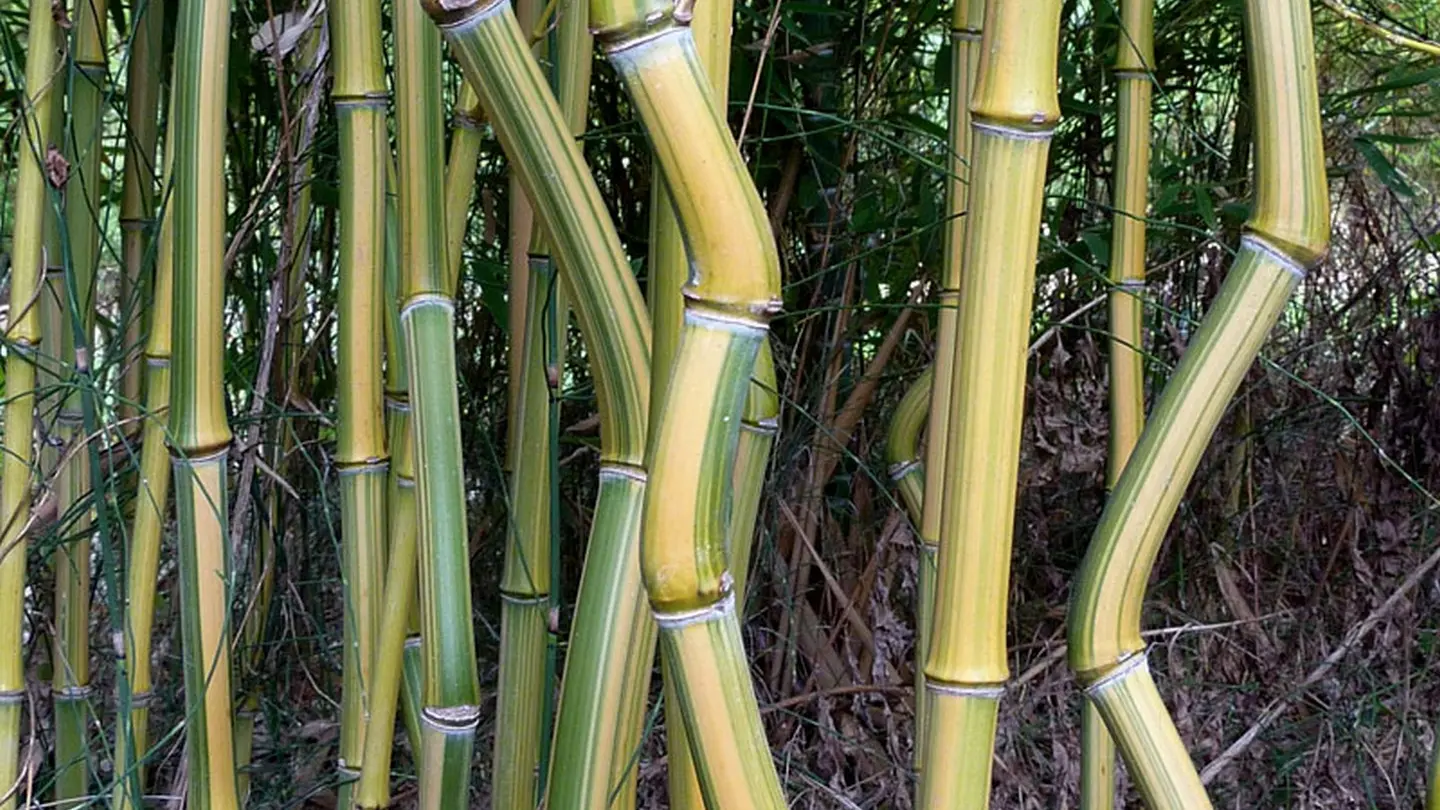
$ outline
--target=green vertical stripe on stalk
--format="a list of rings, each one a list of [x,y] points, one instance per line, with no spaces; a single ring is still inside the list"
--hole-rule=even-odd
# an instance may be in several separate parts
[[[653,653],[653,628],[643,608],[638,567],[639,501],[642,495],[645,422],[648,411],[650,330],[643,303],[605,206],[575,142],[572,129],[529,50],[529,44],[508,3],[481,3],[458,8],[429,7],[471,83],[476,87],[496,133],[549,235],[569,300],[574,302],[591,361],[601,421],[602,483],[575,615],[558,713],[547,807],[553,808],[606,808],[612,796],[610,760],[622,723],[622,708],[644,700]],[[629,677],[642,667],[646,678]]]
[[[779,430],[779,400],[772,352],[768,338],[760,347],[745,402],[732,477],[734,492],[726,543],[737,596],[737,604],[743,618],[748,572],[770,455]]]
[[[227,530],[226,450],[210,455],[174,459],[173,470],[179,534],[178,548],[181,625],[186,709],[187,805],[202,810],[233,810],[238,807],[231,716],[229,602],[226,592],[230,566]]]
[[[1329,214],[1309,6],[1299,0],[1247,0],[1246,9],[1256,116],[1256,202],[1232,267],[1216,299],[1164,390],[1108,501],[1077,577],[1069,619],[1069,663],[1096,703],[1143,793],[1154,810],[1210,807],[1195,771],[1146,669],[1140,622],[1145,587],[1166,531],[1218,422],[1306,268],[1321,258],[1329,243]]]
[[[1055,0],[1025,5],[993,0],[986,4],[978,70],[970,106],[972,135],[968,204],[959,279],[959,300],[945,447],[935,602],[925,668],[925,740],[921,753],[920,808],[987,807],[990,793],[989,766],[994,744],[993,724],[967,724],[970,735],[958,749],[948,737],[954,730],[947,719],[992,714],[1008,675],[1005,626],[1031,304],[1049,141],[1059,115],[1056,74],[1061,3]]]
[[[401,254],[400,221],[398,202],[398,181],[393,159],[386,157],[386,177],[384,255],[384,304],[383,313],[386,407],[408,407],[408,370],[399,320],[399,311],[405,297],[406,273]],[[387,418],[387,444],[393,457],[396,442],[393,431],[393,421]]]

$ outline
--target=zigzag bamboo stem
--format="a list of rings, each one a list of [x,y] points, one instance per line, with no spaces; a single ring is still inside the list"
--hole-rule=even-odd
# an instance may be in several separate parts
[[[230,810],[238,806],[232,731],[228,584],[230,572],[226,485],[226,457],[231,435],[226,419],[222,382],[223,352],[225,73],[229,45],[230,17],[228,0],[182,0],[176,38],[174,104],[174,307],[172,385],[169,421],[178,524],[182,631],[187,719],[188,805],[199,810]]]
[[[690,29],[664,3],[626,5],[598,0],[592,3],[592,22],[649,133],[686,239],[692,270],[685,288],[686,311],[668,385],[655,411],[658,416],[646,458],[653,480],[645,502],[642,570],[680,702],[706,806],[784,807],[784,802],[759,719],[740,636],[719,500],[729,487],[745,398],[771,314],[778,308],[778,261],[764,209],[709,90]]]
[[[957,0],[952,14],[950,35],[952,44],[946,192],[947,224],[944,239],[932,391],[929,403],[924,492],[920,519],[921,553],[919,565],[916,658],[916,720],[914,762],[917,770],[922,766],[930,699],[925,686],[925,669],[931,634],[942,518],[948,468],[945,459],[950,437],[960,289],[964,272],[964,258],[972,135],[970,103],[978,67],[982,26],[985,8],[983,0]]]
[[[1145,284],[1145,224],[1150,141],[1151,69],[1153,62],[1153,0],[1121,0],[1121,23],[1115,71],[1119,86],[1113,228],[1108,301],[1111,333],[1109,363],[1110,375],[1110,439],[1106,484],[1113,489],[1144,425],[1144,394],[1142,345],[1143,311],[1138,293]],[[1115,805],[1114,744],[1095,705],[1087,700],[1082,705],[1081,732],[1081,807],[1085,810],[1109,810]]]
[[[334,99],[339,130],[340,160],[338,356],[338,433],[336,453],[341,499],[344,614],[343,685],[341,714],[339,806],[348,810],[353,804],[353,790],[362,770],[377,654],[385,560],[386,504],[388,465],[384,428],[382,367],[386,208],[385,185],[389,148],[385,117],[388,100],[383,72],[379,0],[333,0],[329,6],[333,38]]]
[[[124,658],[128,680],[128,709],[122,700],[116,713],[129,712],[129,725],[117,721],[114,759],[116,780],[111,802],[117,810],[129,810],[143,806],[144,760],[148,747],[149,706],[152,699],[151,648],[159,558],[170,491],[170,458],[165,435],[170,395],[173,283],[173,222],[167,206],[163,212],[158,237],[149,324],[144,356],[146,373],[145,410],[139,478],[126,572],[126,622],[124,636]],[[165,189],[172,177],[173,114],[167,127]],[[161,17],[159,3],[145,9],[145,28]]]
[[[496,133],[553,244],[568,299],[574,302],[592,365],[601,420],[602,458],[601,487],[577,606],[557,718],[547,806],[551,808],[607,808],[621,714],[631,692],[649,684],[626,678],[636,657],[653,662],[653,634],[647,632],[640,586],[638,551],[640,507],[644,489],[643,461],[648,393],[650,336],[641,298],[600,195],[572,136],[572,131],[529,50],[529,44],[507,1],[429,7],[470,81],[479,92]]]
[[[8,322],[5,337],[9,347],[5,368],[4,455],[0,463],[0,581],[0,810],[15,810],[20,788],[21,719],[26,698],[22,628],[27,550],[25,530],[30,517],[35,401],[35,359],[42,342],[38,301],[42,293],[42,275],[45,265],[45,227],[48,205],[45,169],[46,150],[55,134],[52,125],[56,105],[56,52],[61,37],[48,0],[32,0],[30,7],[18,174],[15,189]]]
[[[1162,392],[1105,509],[1077,578],[1069,622],[1069,662],[1115,737],[1132,777],[1152,810],[1209,808],[1209,800],[1149,673],[1140,632],[1144,590],[1162,540],[1209,439],[1264,340],[1306,270],[1323,256],[1329,240],[1329,212],[1309,4],[1298,0],[1247,0],[1245,6],[1250,45],[1249,66],[1255,97],[1255,207],[1229,275],[1176,370]]]
[[[421,713],[420,804],[423,809],[468,807],[469,772],[480,701],[472,623],[466,505],[456,377],[454,312],[445,252],[439,35],[415,3],[401,3],[395,7],[399,154],[399,200],[402,262],[406,270],[406,299],[400,317],[408,357],[425,356],[426,363],[408,363],[416,475],[419,577],[424,664],[423,708]]]
[[[683,320],[684,300],[682,293],[690,268],[681,227],[675,213],[668,186],[664,181],[652,183],[648,302],[655,335],[652,368],[651,402],[658,402],[669,381]],[[724,122],[728,98],[731,28],[734,0],[713,0],[695,5],[690,27],[717,111]],[[674,683],[674,674],[662,659],[665,719],[668,753],[667,778],[671,807],[677,810],[704,810],[704,803]],[[737,448],[737,465],[733,475],[744,506],[757,508],[769,448],[758,433],[743,430]],[[632,709],[634,738],[626,738],[626,749],[638,747],[644,719],[643,705]],[[631,767],[624,795],[633,804],[634,784],[638,771]],[[748,564],[748,545],[744,561],[732,561],[732,571],[744,572]],[[745,530],[747,541],[753,530],[753,510]],[[773,391],[773,362],[768,364]],[[741,533],[737,524],[730,536]]]
[[[1061,3],[1055,0],[1033,3],[987,0],[971,113],[972,151],[969,202],[960,285],[958,321],[947,441],[934,619],[925,666],[928,705],[918,806],[924,808],[987,807],[996,713],[1008,672],[1005,642],[1005,618],[1031,299],[1049,141],[1058,117],[1056,73]]]

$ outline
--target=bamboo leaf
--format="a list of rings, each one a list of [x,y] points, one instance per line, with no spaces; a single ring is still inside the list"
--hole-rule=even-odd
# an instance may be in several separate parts
[[[1357,150],[1384,185],[1397,195],[1408,197],[1414,196],[1414,191],[1389,159],[1381,150],[1374,140],[1368,136],[1359,136],[1353,141]]]

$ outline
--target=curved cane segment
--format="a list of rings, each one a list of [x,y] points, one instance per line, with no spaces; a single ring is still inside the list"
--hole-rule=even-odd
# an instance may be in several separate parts
[[[1307,268],[1320,260],[1328,245],[1330,224],[1309,4],[1300,0],[1246,0],[1247,30],[1251,33],[1249,61],[1256,114],[1256,206],[1222,290],[1162,394],[1112,494],[1078,575],[1069,620],[1069,662],[1114,736],[1128,767],[1152,810],[1207,808],[1211,805],[1146,666],[1140,628],[1145,586],[1165,533],[1204,450],[1235,391]]]

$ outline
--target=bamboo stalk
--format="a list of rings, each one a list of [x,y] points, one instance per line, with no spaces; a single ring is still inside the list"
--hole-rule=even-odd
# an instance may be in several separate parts
[[[923,808],[988,807],[996,712],[1008,673],[1005,640],[1006,608],[1030,311],[1048,146],[1058,115],[1056,67],[1061,3],[1055,0],[1033,3],[987,0],[977,76],[970,105],[972,141],[968,214],[959,282],[959,304],[945,464],[935,603],[925,668],[927,711],[918,806]]]
[[[20,784],[21,723],[26,697],[23,645],[23,620],[27,547],[24,529],[30,518],[35,402],[35,361],[42,339],[38,301],[42,293],[42,276],[45,266],[45,234],[48,203],[45,170],[46,150],[55,134],[53,127],[57,66],[55,56],[61,36],[48,0],[32,0],[30,7],[17,179],[14,191],[14,226],[12,242],[4,406],[4,455],[0,462],[0,573],[0,810],[16,810]]]
[[[707,85],[688,20],[666,7],[592,2],[592,23],[649,133],[684,233],[692,270],[685,288],[686,308],[669,383],[656,403],[654,431],[646,460],[653,480],[646,496],[641,568],[679,700],[706,807],[784,807],[784,800],[760,722],[741,640],[719,502],[730,484],[744,401],[770,318],[779,305],[778,261],[764,209]]]
[[[690,268],[681,227],[675,213],[668,186],[663,180],[652,184],[648,299],[654,335],[652,367],[651,401],[657,403],[668,385],[683,320],[683,290]],[[717,112],[724,121],[728,98],[731,24],[733,16],[733,0],[712,0],[694,6],[691,28],[700,62],[703,67]],[[668,763],[667,780],[671,806],[677,810],[705,810],[672,673],[667,663],[662,660]],[[763,470],[768,458],[768,447],[761,457],[759,435],[746,430],[741,435],[737,449],[737,465],[734,475],[737,485],[746,480],[741,475],[753,476],[755,466],[759,465],[761,475],[753,484],[763,485]],[[644,714],[643,706],[630,709],[634,720],[633,735],[624,741],[626,749],[639,747]],[[634,785],[639,769],[629,768],[623,795],[633,804]],[[746,506],[751,502],[758,508],[758,490],[738,489]],[[731,570],[745,571],[749,548],[745,560]],[[753,530],[753,514],[746,535]],[[770,366],[773,387],[773,362]]]
[[[223,355],[225,72],[230,34],[229,0],[182,0],[177,27],[174,100],[174,307],[172,384],[169,423],[178,525],[182,639],[187,719],[187,805],[200,810],[229,810],[238,806],[232,731],[228,581],[230,572],[226,486],[226,458],[231,435],[226,419],[222,381]]]
[[[420,752],[419,699],[422,692],[417,593],[417,535],[413,443],[408,388],[408,370],[399,321],[399,305],[403,296],[398,214],[395,191],[398,185],[392,160],[386,159],[387,176],[383,326],[386,362],[384,403],[385,408],[387,447],[391,457],[386,486],[386,568],[379,630],[375,646],[370,689],[370,719],[366,726],[361,774],[353,796],[359,808],[382,808],[390,805],[390,777],[396,712],[404,700],[406,732],[414,755]]]
[[[343,685],[341,714],[339,807],[354,806],[353,791],[362,771],[380,628],[385,564],[386,500],[389,461],[385,442],[382,367],[386,209],[385,170],[389,156],[380,3],[376,0],[336,0],[328,5],[333,37],[334,100],[340,139],[339,282],[338,330],[338,429],[336,461],[340,481],[344,610]]]
[[[640,508],[646,481],[642,469],[648,404],[650,333],[641,298],[600,195],[581,157],[566,115],[554,99],[508,2],[482,2],[428,7],[488,113],[497,136],[552,243],[568,299],[575,302],[581,331],[589,348],[601,421],[602,465],[600,487],[558,709],[547,808],[607,808],[614,787],[610,779],[623,706],[631,705],[633,690],[645,691],[654,651],[653,630],[645,615],[638,560]],[[643,660],[645,679],[631,677]]]
[[[551,479],[550,457],[553,451],[549,427],[550,388],[547,382],[546,352],[559,338],[546,312],[554,302],[554,269],[548,256],[529,256],[528,311],[520,350],[523,354],[521,384],[512,430],[516,435],[510,483],[510,516],[504,570],[502,577],[501,650],[494,758],[495,779],[491,806],[497,809],[529,810],[537,805],[541,746],[548,620],[551,607]]]
[[[452,116],[452,132],[445,176],[446,253],[449,264],[450,288],[455,296],[459,294],[459,281],[462,275],[464,241],[470,224],[470,207],[475,185],[475,177],[483,134],[484,117],[478,96],[470,84],[462,82]]]
[[[1144,289],[1145,275],[1147,184],[1149,169],[1154,0],[1121,0],[1121,22],[1115,69],[1118,85],[1116,169],[1111,257],[1108,300],[1111,335],[1109,361],[1110,434],[1106,486],[1113,489],[1138,439],[1144,420],[1143,317],[1142,302],[1137,294]],[[1087,700],[1081,706],[1081,807],[1085,810],[1110,810],[1115,804],[1114,744],[1095,705]]]
[[[1069,618],[1069,662],[1109,728],[1142,795],[1153,810],[1207,808],[1211,805],[1149,672],[1139,629],[1145,585],[1164,536],[1202,454],[1230,400],[1305,271],[1322,257],[1329,242],[1329,211],[1309,4],[1298,0],[1247,0],[1245,6],[1255,112],[1255,205],[1234,262],[1215,301],[1155,405],[1153,413],[1113,491],[1077,577]]]
[[[160,0],[138,0],[132,4],[132,37],[128,47],[126,85],[126,141],[120,222],[122,233],[122,267],[119,308],[125,323],[120,399],[117,404],[117,416],[122,421],[137,416],[142,404],[143,379],[149,376],[144,358],[146,338],[144,334],[146,303],[153,296],[146,289],[149,276],[145,271],[150,243],[156,224],[156,148],[159,130],[160,84],[164,10]]]
[[[980,58],[980,44],[985,5],[983,0],[957,0],[952,13],[950,36],[952,45],[946,191],[946,224],[944,235],[932,392],[929,404],[924,489],[920,522],[920,548],[916,648],[916,719],[914,763],[917,770],[922,767],[930,698],[925,687],[925,668],[931,635],[944,500],[948,470],[945,460],[950,437],[960,290],[964,273],[964,257],[971,158],[972,126],[970,105]]]
[[[128,713],[129,723],[117,722],[114,760],[116,779],[111,803],[120,810],[141,807],[148,745],[149,707],[153,699],[151,670],[152,640],[159,559],[170,491],[170,455],[165,443],[170,393],[173,284],[173,222],[168,204],[162,211],[157,246],[149,323],[144,356],[146,375],[144,390],[146,396],[139,479],[126,570],[126,613],[124,639],[124,657],[128,688],[117,706],[117,718]],[[167,188],[172,176],[173,114],[167,128],[166,165],[163,188]],[[145,28],[156,24],[161,6],[147,7]]]
[[[422,743],[418,762],[422,809],[468,807],[469,772],[480,701],[472,623],[466,507],[455,364],[455,329],[444,234],[439,36],[415,3],[401,3],[395,7],[397,109],[399,205],[406,298],[400,316],[408,357],[426,357],[426,363],[408,363],[416,474],[419,580],[424,663],[424,684],[420,722]]]
[[[405,652],[411,611],[416,595],[417,538],[415,516],[415,494],[413,438],[409,429],[410,414],[407,404],[387,399],[391,458],[387,497],[388,556],[380,624],[371,671],[370,722],[366,725],[361,775],[355,790],[355,804],[361,808],[383,808],[390,804],[390,765],[392,760],[395,720],[407,659]]]
[[[71,375],[56,424],[56,437],[63,447],[77,446],[85,439],[83,398],[93,395],[81,381],[89,374],[94,318],[93,295],[99,256],[103,186],[100,174],[103,126],[102,96],[106,91],[106,0],[94,0],[77,6],[71,44],[70,119],[65,141],[70,169],[65,182],[64,211],[66,237],[61,251],[66,255],[65,296],[66,327],[62,329],[60,359]],[[90,558],[93,515],[89,452],[71,453],[58,473],[58,514],[68,517],[66,541],[59,547],[55,567],[55,634],[52,654],[55,727],[54,759],[56,772],[53,785],[55,803],[62,808],[76,807],[89,792],[88,702],[90,697],[89,632],[91,571]]]
[[[547,621],[551,605],[551,497],[552,483],[550,457],[554,451],[549,430],[550,393],[544,354],[558,337],[546,327],[546,306],[551,297],[554,268],[544,244],[543,230],[534,223],[532,201],[515,182],[517,170],[512,166],[510,287],[524,308],[516,321],[511,322],[510,368],[518,383],[509,402],[506,464],[509,510],[501,589],[502,594],[499,681],[493,754],[494,772],[491,806],[495,810],[532,810],[538,801],[546,683]],[[541,10],[539,0],[522,0],[516,7],[517,20],[523,31],[535,29]],[[535,47],[537,57],[543,57],[544,40]],[[521,236],[529,237],[527,245],[518,243]]]

